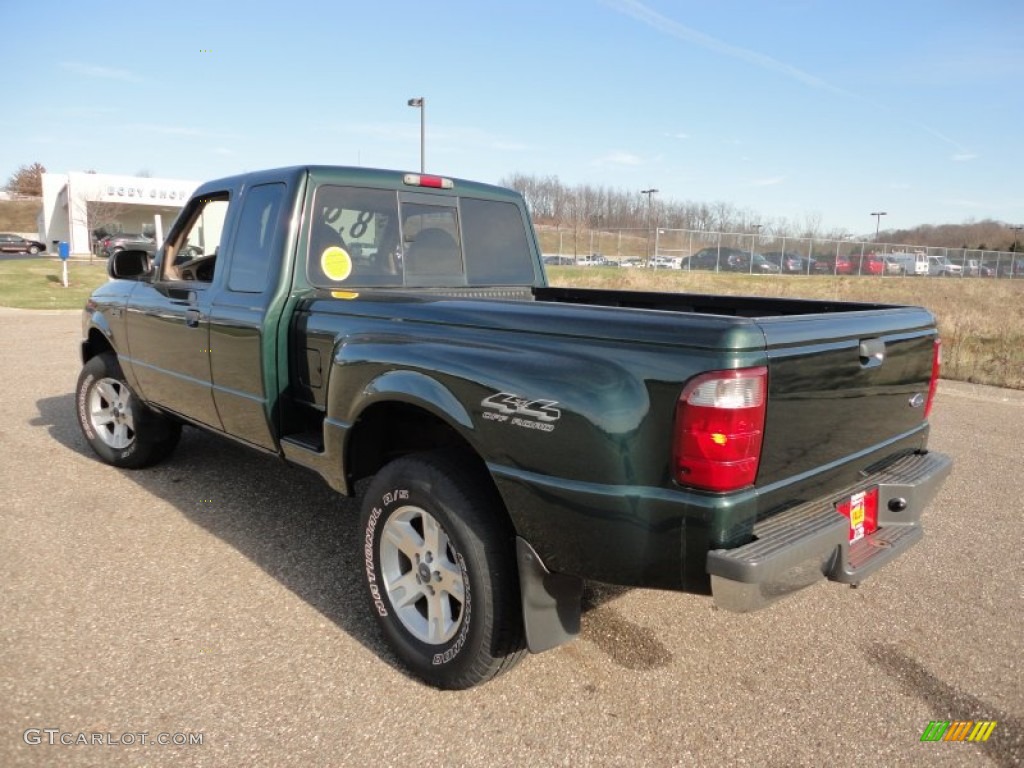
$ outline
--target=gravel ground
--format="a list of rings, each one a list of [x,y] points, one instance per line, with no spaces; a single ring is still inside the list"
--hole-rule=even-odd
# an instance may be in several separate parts
[[[313,474],[190,429],[171,461],[147,471],[121,472],[96,461],[77,430],[72,394],[78,370],[79,313],[0,311],[0,490],[0,766],[175,765],[217,766],[408,765],[480,766],[769,765],[1021,765],[1024,760],[1024,579],[1021,554],[1023,393],[943,382],[933,419],[932,447],[955,456],[955,470],[926,516],[926,540],[857,590],[823,583],[758,614],[738,615],[714,610],[708,597],[591,586],[580,640],[525,661],[507,676],[467,693],[438,692],[407,677],[384,646],[361,595],[354,502],[335,495]],[[998,720],[986,744],[919,742],[929,720]],[[160,734],[201,734],[202,745],[157,745]],[[61,745],[61,733],[122,743]]]

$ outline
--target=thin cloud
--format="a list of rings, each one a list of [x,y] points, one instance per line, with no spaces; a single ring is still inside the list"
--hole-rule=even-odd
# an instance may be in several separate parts
[[[785,176],[775,176],[766,178],[756,179],[749,182],[747,186],[756,187],[765,187],[778,185],[784,182],[786,178]]]
[[[681,24],[653,10],[637,0],[603,0],[604,4],[614,10],[649,26],[662,33],[691,44],[697,45],[717,53],[737,59],[767,71],[775,72],[810,87],[871,104],[877,102],[833,85],[820,77],[767,55],[731,44]],[[955,148],[961,154],[967,154],[966,148],[958,142],[926,124],[913,120],[906,120],[907,125],[912,125]]]
[[[643,159],[639,156],[630,152],[620,151],[615,151],[594,160],[591,165],[603,166],[608,165],[631,166],[638,166],[643,164]]]
[[[194,137],[203,135],[201,131],[197,129],[178,126],[144,123],[136,123],[123,126],[133,131],[147,132],[165,135],[184,136]]]
[[[679,140],[685,140],[690,138],[690,134],[680,132],[678,133],[666,133],[665,136],[671,138]]]
[[[531,149],[529,145],[524,143],[498,140],[492,141],[491,148],[502,151],[512,151],[516,152],[527,151]]]
[[[215,132],[207,131],[185,126],[147,123],[133,123],[119,126],[133,132],[148,133],[166,136],[171,136],[187,138],[199,138],[222,141],[227,140],[235,140],[243,138],[238,134]]]
[[[846,91],[833,86],[821,78],[791,65],[755,51],[730,44],[677,22],[657,12],[636,0],[605,0],[605,4],[614,10],[629,16],[658,30],[673,37],[746,62],[763,69],[776,72],[814,88],[827,90],[842,94],[849,95]]]
[[[977,154],[968,152],[962,152],[951,155],[951,159],[956,162],[964,162],[974,160],[979,156]]]
[[[139,76],[127,70],[112,68],[75,61],[63,61],[60,65],[65,69],[79,75],[90,78],[115,80],[132,83],[140,83],[144,80]]]

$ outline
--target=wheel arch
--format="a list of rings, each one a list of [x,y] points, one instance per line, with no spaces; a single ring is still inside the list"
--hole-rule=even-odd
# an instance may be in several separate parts
[[[344,454],[346,458],[345,472],[351,483],[374,474],[392,460],[414,453],[438,450],[456,452],[472,458],[489,477],[484,458],[466,433],[465,427],[434,404],[409,396],[395,394],[390,397],[376,397],[365,406],[354,421],[346,437]]]
[[[86,338],[81,342],[81,353],[82,363],[84,364],[97,355],[107,352],[115,353],[113,345],[110,339],[110,333],[109,328],[101,327],[96,323],[89,328]]]

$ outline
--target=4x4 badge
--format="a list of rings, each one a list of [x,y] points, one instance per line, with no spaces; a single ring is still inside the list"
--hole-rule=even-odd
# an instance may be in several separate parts
[[[555,407],[558,401],[543,399],[532,400],[507,392],[501,392],[483,399],[480,404],[486,410],[482,416],[489,421],[509,422],[513,425],[548,432],[554,429],[554,422],[561,418],[561,410]]]

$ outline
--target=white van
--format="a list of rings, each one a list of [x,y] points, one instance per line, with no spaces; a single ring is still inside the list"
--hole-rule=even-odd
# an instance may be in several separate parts
[[[889,254],[885,258],[888,265],[895,265],[898,271],[903,274],[914,275],[929,275],[929,258],[926,252],[922,251],[914,252],[894,252]]]

